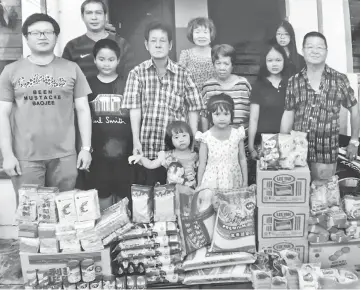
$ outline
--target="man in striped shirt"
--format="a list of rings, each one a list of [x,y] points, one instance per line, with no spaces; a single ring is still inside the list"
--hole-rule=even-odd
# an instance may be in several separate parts
[[[311,175],[313,180],[326,180],[335,174],[338,154],[339,144],[340,113],[341,105],[349,110],[351,114],[351,139],[347,148],[347,155],[350,160],[355,160],[359,143],[359,107],[353,91],[347,78],[347,76],[333,69],[326,65],[327,49],[327,42],[325,36],[318,32],[311,32],[305,35],[303,42],[303,52],[306,63],[306,67],[301,72],[290,78],[287,89],[285,104],[285,111],[282,118],[280,133],[289,133],[291,129],[308,133],[308,159],[311,169]]]
[[[187,119],[194,135],[197,129],[199,111],[204,107],[202,101],[195,84],[187,70],[169,59],[168,55],[172,47],[172,34],[169,27],[159,22],[154,22],[149,24],[145,32],[145,46],[152,58],[135,67],[129,74],[124,94],[123,108],[130,109],[130,114],[133,137],[133,154],[142,154],[149,159],[156,159],[160,151],[166,150],[165,141],[166,128],[169,123],[176,120],[186,121]],[[138,168],[133,182],[140,184],[154,185],[157,182],[165,183],[166,179],[166,173],[163,167],[151,170],[136,165]]]

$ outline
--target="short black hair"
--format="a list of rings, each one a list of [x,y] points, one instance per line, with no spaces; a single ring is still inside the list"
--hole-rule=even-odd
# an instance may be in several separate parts
[[[268,72],[266,61],[268,53],[273,49],[278,52],[282,55],[284,61],[284,65],[282,70],[281,73],[282,76],[286,76],[287,73],[288,61],[287,55],[283,47],[279,45],[275,39],[273,39],[266,43],[266,44],[263,49],[263,51],[261,55],[260,67],[258,75],[258,79],[261,80],[268,77],[270,74],[269,70]]]
[[[234,102],[232,98],[228,95],[224,93],[220,93],[222,94],[215,95],[210,98],[207,103],[207,114],[208,112],[207,118],[209,122],[209,123],[213,125],[212,113],[213,113],[217,112],[220,108],[220,110],[229,111],[231,115],[231,123],[233,123],[234,115]]]
[[[172,139],[173,132],[176,133],[188,133],[190,137],[190,142],[189,147],[190,149],[193,143],[193,135],[192,131],[190,127],[186,122],[180,121],[173,121],[167,126],[166,131],[165,142],[166,146],[171,150],[176,148],[174,146],[173,144]]]
[[[234,66],[236,62],[236,58],[237,56],[236,51],[234,47],[228,44],[220,44],[214,46],[211,51],[211,54],[213,65],[217,59],[218,60],[220,56],[226,57],[230,57],[232,66]]]
[[[149,35],[151,31],[156,30],[160,30],[165,32],[166,33],[167,33],[169,44],[172,40],[172,30],[169,25],[159,21],[154,21],[148,24],[145,30],[144,37],[146,41],[149,41]]]
[[[35,13],[31,15],[24,21],[24,22],[22,26],[22,34],[25,36],[27,36],[28,32],[28,27],[37,22],[47,22],[51,23],[54,29],[54,32],[57,37],[60,33],[60,27],[58,23],[55,19],[48,15],[43,13]]]
[[[81,14],[83,15],[85,10],[85,6],[91,3],[96,3],[101,4],[102,7],[105,15],[106,14],[108,13],[108,9],[106,4],[101,0],[86,0],[82,3],[81,8]]]
[[[93,55],[95,59],[97,55],[101,49],[106,48],[110,49],[111,50],[116,54],[118,60],[120,57],[120,48],[118,44],[113,40],[112,39],[104,38],[106,39],[102,39],[96,42],[93,48]]]
[[[326,38],[322,33],[315,31],[313,31],[308,33],[304,36],[302,45],[304,48],[307,39],[311,37],[317,37],[323,39],[327,50],[328,47]]]

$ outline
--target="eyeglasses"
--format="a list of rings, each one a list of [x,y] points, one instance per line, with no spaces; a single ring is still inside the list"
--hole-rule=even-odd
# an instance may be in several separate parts
[[[283,37],[281,36],[285,37],[289,37],[291,36],[287,33],[276,33],[276,36]]]
[[[47,38],[48,38],[54,35],[56,33],[53,31],[42,31],[44,32],[36,31],[31,31],[33,32],[29,32],[26,34],[33,36],[37,38],[39,38],[43,35]]]
[[[303,48],[307,49],[305,50],[310,50],[319,51],[328,50],[326,49],[328,48],[319,46],[315,47],[311,46],[307,46]]]

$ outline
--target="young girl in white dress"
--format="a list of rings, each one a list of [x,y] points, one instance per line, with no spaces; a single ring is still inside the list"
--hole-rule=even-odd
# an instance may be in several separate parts
[[[245,187],[248,185],[248,181],[247,165],[244,144],[245,132],[242,126],[237,129],[230,126],[233,119],[234,103],[232,98],[225,94],[221,94],[210,97],[207,104],[207,109],[209,121],[212,126],[209,130],[204,133],[198,132],[196,134],[195,139],[201,142],[199,154],[198,181],[198,186],[214,189],[231,189]]]

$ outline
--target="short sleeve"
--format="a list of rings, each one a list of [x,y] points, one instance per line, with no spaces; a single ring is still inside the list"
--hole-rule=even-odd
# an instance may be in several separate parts
[[[182,66],[184,67],[188,67],[187,66],[189,59],[189,55],[188,50],[182,50],[180,54],[178,63]]]
[[[241,126],[238,128],[233,130],[236,130],[236,136],[238,141],[240,141],[244,139],[246,135],[245,132],[244,128],[245,127]]]
[[[260,84],[258,83],[256,83],[253,87],[251,92],[250,95],[250,103],[253,104],[260,104],[261,100],[261,97],[260,92],[261,92],[260,88]]]
[[[68,42],[65,47],[62,55],[62,58],[72,61],[73,61],[70,47],[72,45],[70,44],[72,43]]]
[[[16,99],[15,98],[14,88],[11,81],[11,71],[9,67],[10,66],[5,66],[0,76],[0,101],[12,102]]]
[[[199,131],[197,131],[195,135],[195,140],[203,143],[206,143],[206,133],[207,132],[203,133]]]
[[[129,73],[124,92],[124,95],[122,107],[126,109],[136,109],[141,108],[141,102],[142,88],[143,86],[138,72],[136,69],[132,69]]]
[[[84,74],[81,70],[79,66],[77,64],[73,64],[77,67],[75,67],[76,73],[76,78],[74,86],[74,99],[87,96],[92,92],[90,88],[86,78]]]
[[[185,72],[185,99],[188,106],[188,111],[199,111],[205,108],[197,87],[194,81],[191,76],[191,74],[186,71]]]
[[[342,101],[342,106],[348,109],[352,107],[357,104],[357,101],[354,95],[354,91],[351,86],[349,81],[346,75],[343,74],[342,77],[342,83],[341,88],[342,94],[342,98],[341,103]]]
[[[296,99],[294,91],[294,83],[295,77],[291,77],[288,82],[287,89],[286,88],[285,106],[284,110],[290,111],[295,110],[296,106]]]

